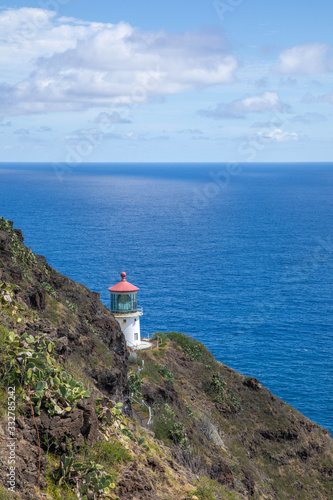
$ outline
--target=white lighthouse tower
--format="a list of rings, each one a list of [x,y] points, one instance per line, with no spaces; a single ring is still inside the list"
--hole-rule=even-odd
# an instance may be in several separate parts
[[[140,329],[140,317],[143,314],[142,309],[137,307],[137,292],[139,288],[126,281],[126,272],[121,272],[121,281],[108,289],[111,294],[111,310],[118,322],[124,334],[128,347],[137,348],[141,349],[147,347],[145,342],[141,342]]]

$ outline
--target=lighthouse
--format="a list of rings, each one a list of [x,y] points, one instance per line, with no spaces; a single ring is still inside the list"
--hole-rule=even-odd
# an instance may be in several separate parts
[[[143,314],[142,309],[137,307],[137,293],[139,288],[133,285],[126,280],[126,272],[121,272],[121,281],[108,289],[111,295],[111,311],[120,325],[125,337],[128,347],[141,348],[145,348],[146,342],[141,342],[140,329],[140,317]]]

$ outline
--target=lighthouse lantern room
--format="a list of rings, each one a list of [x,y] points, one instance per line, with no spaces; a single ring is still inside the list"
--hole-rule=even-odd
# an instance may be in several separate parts
[[[137,307],[137,292],[139,288],[133,285],[126,280],[126,272],[121,272],[121,281],[115,285],[109,288],[111,296],[111,310],[118,322],[125,336],[128,347],[136,347],[140,348],[141,341],[140,330],[140,316],[143,314],[142,309]]]

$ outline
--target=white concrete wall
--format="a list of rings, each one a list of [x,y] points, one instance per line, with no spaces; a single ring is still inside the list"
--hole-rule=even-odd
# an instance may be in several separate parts
[[[128,317],[124,318],[116,318],[121,327],[122,330],[125,336],[126,341],[127,341],[131,344],[135,344],[141,341],[140,332],[140,316],[132,317]]]

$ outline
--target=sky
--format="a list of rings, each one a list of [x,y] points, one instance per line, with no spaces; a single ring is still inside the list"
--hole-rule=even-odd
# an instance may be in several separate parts
[[[333,141],[333,2],[329,0],[310,2],[285,0],[265,2],[261,0],[172,0],[166,2],[147,0],[35,0],[3,0],[0,11],[0,162],[60,162],[66,164],[79,164],[89,162],[284,162],[331,161]]]

